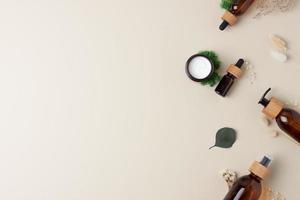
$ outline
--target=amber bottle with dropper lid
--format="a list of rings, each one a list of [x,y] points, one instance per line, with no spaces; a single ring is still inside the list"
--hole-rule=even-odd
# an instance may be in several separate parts
[[[271,89],[270,87],[264,94],[258,103],[264,106],[264,108],[262,111],[266,116],[272,119],[275,119],[279,127],[290,136],[295,139],[299,144],[300,142],[300,114],[294,110],[293,109],[285,108],[283,103],[277,99],[272,97],[270,100],[265,98],[267,94]]]
[[[268,167],[271,161],[270,157],[264,156],[264,158],[259,162],[255,161],[251,166],[249,169],[250,173],[249,175],[243,176],[238,179],[233,185],[223,200],[259,200],[262,195],[263,190],[262,185],[262,181],[266,178],[269,173],[269,171]]]
[[[235,24],[237,20],[237,16],[239,16],[243,14],[251,5],[255,0],[233,0],[233,1],[232,5],[229,11],[226,11],[222,17],[223,21],[219,28],[220,30],[224,30],[228,25],[232,25],[231,26]]]
[[[233,84],[236,78],[237,79],[241,77],[242,72],[241,68],[244,63],[244,61],[243,59],[239,59],[235,65],[230,65],[227,70],[227,74],[224,76],[223,77],[217,86],[215,90],[216,93],[224,97],[225,97]]]

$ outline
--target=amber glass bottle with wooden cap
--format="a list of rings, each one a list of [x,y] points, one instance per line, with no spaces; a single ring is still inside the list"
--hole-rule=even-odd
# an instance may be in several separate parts
[[[264,108],[262,111],[266,116],[272,119],[275,119],[279,127],[285,132],[293,138],[299,143],[300,143],[300,114],[294,110],[293,109],[285,108],[283,103],[277,99],[272,97],[270,100],[265,97],[267,94],[271,89],[270,87],[264,94],[258,103],[264,106]]]
[[[216,93],[224,97],[225,97],[233,84],[236,78],[237,79],[241,77],[242,72],[241,68],[244,62],[244,60],[243,59],[239,59],[235,65],[230,65],[227,70],[228,73],[223,77],[217,86],[215,90]]]
[[[269,171],[268,167],[271,161],[270,157],[265,156],[260,162],[255,161],[251,166],[249,169],[250,173],[249,175],[243,176],[238,179],[233,185],[225,197],[224,200],[259,200],[262,195],[263,188],[262,185],[262,180],[264,180],[267,176],[269,172]]]
[[[224,30],[228,25],[232,25],[231,26],[235,24],[237,20],[237,16],[239,16],[243,14],[250,6],[255,0],[233,0],[233,2],[232,6],[230,10],[225,12],[222,18],[223,20],[223,21],[219,28],[220,30]]]

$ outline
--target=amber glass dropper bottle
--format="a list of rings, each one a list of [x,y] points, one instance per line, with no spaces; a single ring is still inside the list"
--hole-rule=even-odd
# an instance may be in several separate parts
[[[223,77],[217,86],[215,90],[216,93],[224,97],[226,96],[231,87],[235,81],[235,79],[239,79],[242,73],[242,72],[241,68],[244,63],[244,61],[243,59],[239,59],[235,65],[230,65],[227,70],[227,74],[224,76]]]
[[[237,20],[237,16],[239,16],[243,14],[251,5],[255,0],[233,0],[233,3],[230,9],[224,13],[223,18],[222,16],[223,21],[219,28],[220,30],[224,30],[228,25],[232,25],[231,26],[235,24]]]
[[[277,99],[272,97],[270,100],[266,98],[267,93],[272,89],[270,87],[264,94],[258,103],[264,106],[264,108],[262,111],[266,116],[272,119],[275,119],[279,127],[290,136],[295,139],[299,144],[300,142],[300,114],[294,110],[293,109],[285,108],[283,103]]]
[[[255,161],[251,166],[249,169],[250,173],[249,175],[243,176],[238,179],[233,185],[223,200],[258,200],[260,197],[262,193],[262,182],[267,176],[269,172],[269,171],[268,167],[271,161],[270,157],[264,156],[264,158],[259,162]]]

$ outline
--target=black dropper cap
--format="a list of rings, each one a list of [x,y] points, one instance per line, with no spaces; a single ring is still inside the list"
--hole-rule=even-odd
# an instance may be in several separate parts
[[[239,68],[241,68],[245,61],[243,59],[239,59],[235,65],[236,66]]]
[[[268,157],[266,156],[264,156],[262,160],[261,159],[260,164],[266,167],[268,167],[272,160]]]
[[[269,88],[263,95],[258,103],[264,106],[265,108],[270,102],[271,101],[265,98],[267,94],[271,91],[271,88]]]
[[[224,20],[219,27],[219,28],[222,32],[229,24],[228,22]]]

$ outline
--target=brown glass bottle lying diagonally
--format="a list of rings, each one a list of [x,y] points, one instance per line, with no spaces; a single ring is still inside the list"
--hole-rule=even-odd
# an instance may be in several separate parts
[[[244,176],[240,177],[233,185],[223,200],[259,200],[262,195],[262,182],[267,176],[269,172],[269,171],[268,167],[271,161],[270,157],[265,156],[260,162],[255,161],[251,166],[249,170],[251,174]]]
[[[231,26],[235,24],[237,20],[237,16],[239,16],[243,14],[251,5],[255,0],[233,0],[233,3],[230,9],[224,13],[223,18],[222,16],[223,21],[219,28],[220,30],[224,30],[228,25],[232,25]]]
[[[263,113],[268,117],[272,119],[275,119],[279,127],[285,132],[299,143],[300,143],[300,114],[294,110],[293,109],[285,108],[282,102],[275,98],[267,99],[265,97],[267,94],[271,89],[272,88],[269,88],[260,100],[259,103],[260,104],[264,106]]]

